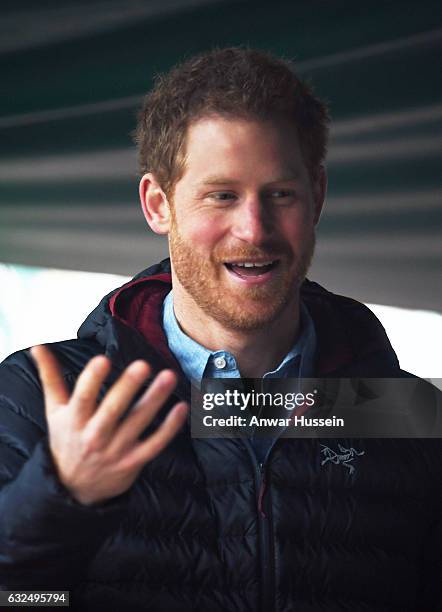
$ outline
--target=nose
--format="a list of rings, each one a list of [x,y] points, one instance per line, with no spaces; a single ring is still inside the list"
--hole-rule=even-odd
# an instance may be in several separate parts
[[[259,196],[255,195],[247,198],[236,208],[234,222],[231,230],[234,237],[240,240],[256,246],[260,246],[267,242],[273,231],[273,227],[274,223],[271,212]]]

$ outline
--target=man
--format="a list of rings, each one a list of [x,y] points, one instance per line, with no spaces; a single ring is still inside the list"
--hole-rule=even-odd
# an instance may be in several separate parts
[[[199,387],[204,378],[402,377],[397,359],[379,322],[365,306],[304,280],[314,250],[315,234],[327,189],[324,163],[328,120],[326,108],[298,78],[288,63],[258,51],[233,48],[213,51],[189,60],[158,80],[144,106],[137,131],[141,171],[140,196],[145,217],[153,231],[168,236],[171,259],[149,268],[105,298],[80,329],[78,339],[54,344],[13,355],[2,365],[1,390],[2,491],[0,498],[0,572],[2,589],[70,589],[73,608],[81,610],[218,611],[433,611],[441,608],[440,571],[440,446],[437,440],[368,439],[324,442],[317,439],[196,438],[190,435],[188,418],[189,380]]]

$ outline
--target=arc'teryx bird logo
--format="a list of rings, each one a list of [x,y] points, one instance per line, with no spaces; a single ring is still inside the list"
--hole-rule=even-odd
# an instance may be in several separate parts
[[[336,452],[332,449],[327,446],[321,444],[321,453],[325,458],[321,461],[321,466],[330,461],[335,464],[341,464],[346,466],[349,470],[349,475],[353,474],[355,470],[354,466],[350,464],[356,456],[360,456],[365,454],[365,451],[357,451],[352,447],[348,449],[344,447],[340,444],[338,444],[340,454]]]

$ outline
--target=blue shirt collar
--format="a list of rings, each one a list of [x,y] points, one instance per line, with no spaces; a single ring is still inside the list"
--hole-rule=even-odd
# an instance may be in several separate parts
[[[179,362],[184,373],[188,379],[199,386],[203,377],[211,377],[236,378],[241,376],[234,356],[226,350],[211,351],[198,343],[184,333],[178,323],[173,310],[173,296],[172,291],[167,294],[163,304],[163,325],[169,348]],[[314,372],[314,359],[316,347],[316,335],[313,322],[307,308],[301,300],[300,307],[300,328],[301,332],[295,344],[275,370],[265,373],[263,378],[312,377]],[[217,367],[220,363],[225,365],[221,368]]]

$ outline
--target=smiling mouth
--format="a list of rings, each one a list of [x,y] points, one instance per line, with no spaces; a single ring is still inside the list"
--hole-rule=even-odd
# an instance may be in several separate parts
[[[261,276],[267,273],[276,268],[279,264],[279,260],[274,260],[266,262],[251,262],[225,263],[226,268],[241,277],[252,277]]]

